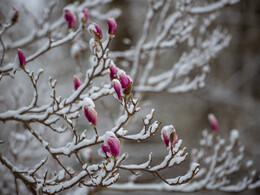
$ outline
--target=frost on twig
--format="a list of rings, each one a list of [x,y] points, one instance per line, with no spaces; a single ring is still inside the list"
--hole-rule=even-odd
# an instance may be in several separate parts
[[[125,183],[115,184],[109,187],[108,190],[123,191],[136,191],[134,190],[143,191],[156,191],[179,192],[193,192],[201,190],[215,190],[227,192],[240,192],[249,189],[254,189],[259,188],[260,185],[258,172],[253,167],[253,161],[244,161],[244,148],[239,141],[239,134],[238,130],[231,130],[229,140],[226,140],[216,133],[217,132],[210,133],[205,129],[202,134],[202,138],[200,142],[201,149],[192,149],[192,162],[194,162],[191,166],[191,170],[186,175],[178,177],[174,179],[167,179],[166,182],[170,184],[175,184],[186,179],[191,175],[193,171],[196,171],[195,167],[200,163],[200,170],[191,182],[182,185],[174,186],[169,186],[164,183],[152,184],[146,183],[142,184],[131,181]],[[129,165],[129,169],[134,170],[141,167],[143,170],[150,171],[151,169],[147,169],[151,161],[151,154],[149,159],[147,162],[140,165]],[[244,177],[237,174],[241,169],[245,169],[246,172]],[[238,175],[239,179],[234,179],[235,175],[234,174]],[[237,183],[233,183],[232,180],[238,180]],[[152,169],[153,170],[158,168],[158,166]]]
[[[229,140],[226,140],[219,135],[215,133],[210,133],[205,129],[202,134],[202,138],[200,141],[201,148],[192,150],[192,155],[193,161],[200,163],[204,168],[202,168],[200,174],[197,175],[199,181],[193,181],[200,185],[202,189],[203,188],[211,190],[217,190],[229,192],[238,192],[243,191],[247,189],[253,189],[259,187],[259,176],[256,171],[252,166],[252,161],[244,162],[244,147],[239,141],[239,130],[231,130]],[[246,169],[247,174],[236,183],[233,183],[231,179],[233,175],[242,169]],[[254,178],[258,178],[256,182]]]
[[[225,48],[229,45],[231,37],[226,31],[220,27],[214,28],[210,28],[218,15],[218,10],[228,5],[233,5],[239,1],[217,1],[215,4],[211,3],[201,6],[200,11],[208,10],[202,17],[197,13],[191,14],[191,10],[196,9],[196,2],[183,0],[175,2],[169,1],[151,1],[147,9],[141,36],[136,44],[129,50],[118,52],[111,52],[111,57],[129,65],[132,77],[134,78],[136,85],[134,90],[140,93],[149,92],[158,92],[165,91],[169,93],[180,93],[195,90],[199,88],[204,87],[206,75],[210,70],[211,61]],[[157,56],[167,50],[177,56],[175,61],[170,64],[164,64],[164,61],[158,60]],[[185,51],[179,56],[175,48],[181,48],[184,45]]]

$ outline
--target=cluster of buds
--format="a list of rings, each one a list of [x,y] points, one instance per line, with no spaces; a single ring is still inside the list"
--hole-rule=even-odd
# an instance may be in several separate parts
[[[161,131],[161,137],[165,144],[167,148],[170,146],[174,147],[174,146],[177,142],[178,141],[178,137],[174,128],[173,125],[167,125],[169,126],[164,126]]]
[[[88,29],[89,33],[93,36],[96,42],[100,42],[103,37],[103,35],[102,30],[98,24],[92,22],[89,26]],[[108,24],[108,30],[109,38],[113,38],[116,32],[117,26],[117,24],[114,18],[108,18],[107,22]]]
[[[95,127],[96,127],[97,123],[97,111],[96,111],[94,102],[91,100],[93,99],[91,99],[87,97],[87,99],[86,97],[83,101],[83,110],[86,117],[91,124]]]
[[[74,89],[76,90],[81,86],[81,82],[79,78],[78,78],[75,74],[73,78],[74,84]]]
[[[24,68],[26,64],[26,59],[24,54],[22,50],[21,49],[17,49],[17,55],[18,63],[22,69],[23,68]]]
[[[75,28],[77,22],[77,18],[75,14],[70,10],[69,9],[65,9],[64,17],[68,24],[68,27],[71,29]],[[89,17],[89,13],[87,8],[83,8],[81,14],[81,19],[82,23],[86,24]]]
[[[112,80],[112,84],[115,91],[119,100],[122,100],[122,96],[125,95],[127,95],[126,96],[130,94],[132,90],[132,83],[133,83],[130,77],[131,76],[126,75],[126,73],[122,70],[118,69],[113,62],[111,62],[110,69],[110,79]]]
[[[208,113],[208,120],[210,124],[213,131],[216,132],[218,131],[218,121],[214,114],[210,113],[209,115]]]
[[[111,157],[111,156],[115,158],[115,157],[119,156],[120,152],[120,142],[119,140],[113,132],[109,131],[105,134],[104,144],[103,142],[101,145],[101,153],[100,151],[101,156],[106,157],[106,158]]]

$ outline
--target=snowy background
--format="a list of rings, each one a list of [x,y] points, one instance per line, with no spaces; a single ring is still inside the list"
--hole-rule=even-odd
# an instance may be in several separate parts
[[[246,157],[253,160],[255,167],[260,171],[260,136],[259,132],[260,128],[260,45],[260,1],[250,0],[242,0],[240,3],[222,10],[214,26],[220,25],[228,30],[232,38],[230,44],[216,59],[211,62],[211,70],[206,79],[206,86],[193,92],[174,94],[169,94],[165,92],[155,93],[146,93],[142,100],[147,114],[150,108],[156,108],[156,118],[161,121],[166,125],[172,123],[175,127],[178,133],[179,138],[183,139],[183,145],[187,147],[189,152],[193,147],[197,147],[203,129],[210,129],[207,119],[207,113],[214,113],[218,119],[219,123],[219,132],[223,137],[227,137],[232,129],[238,129],[240,133],[240,140],[245,146]],[[117,20],[118,28],[116,38],[110,47],[111,51],[123,51],[131,47],[131,44],[136,42],[140,35],[145,13],[145,1],[133,0],[116,0],[108,5],[100,8],[100,10],[107,11],[113,8],[120,8],[121,14]],[[57,93],[62,96],[66,96],[73,91],[73,84],[72,80],[75,73],[75,61],[70,56],[70,44],[65,44],[63,47],[55,49],[45,54],[38,59],[34,61],[30,68],[36,70],[40,67],[44,67],[46,71],[42,78],[45,79],[50,75],[58,80],[58,88]],[[159,134],[146,143],[138,144],[130,142],[123,143],[122,152],[127,151],[131,157],[129,161],[142,162],[143,158],[153,150],[154,162],[158,161],[166,154],[161,151],[165,149]],[[6,15],[12,4],[16,4],[19,8],[26,7],[33,14],[36,19],[42,16],[39,15],[41,8],[45,6],[46,2],[42,0],[18,1],[14,1],[0,0],[0,15]],[[170,64],[178,59],[180,53],[184,52],[186,48],[179,48],[171,50],[163,56],[163,64]],[[21,33],[25,35],[30,31],[31,19],[19,24],[9,31],[15,35],[15,28],[23,29]],[[100,128],[113,126],[104,112],[99,120],[105,122],[100,124]],[[23,89],[17,92],[20,96],[20,102],[24,103],[28,102],[27,96],[29,90]],[[188,162],[174,172],[165,174],[174,174],[183,173],[187,170]],[[59,6],[56,8],[57,16],[62,15],[62,9],[65,5],[64,2],[58,2]],[[10,86],[1,83],[0,92],[2,96]],[[5,100],[1,102],[0,111],[6,110],[6,106],[4,102],[8,101],[8,95]],[[85,120],[82,118],[79,122],[79,129],[85,129]],[[83,63],[88,64],[85,60],[88,59],[89,54],[85,52],[82,59]],[[34,46],[27,48],[27,52],[33,51],[41,42]],[[148,182],[154,178],[148,174],[143,182]],[[258,194],[259,190],[240,193],[243,194]],[[107,191],[99,194],[124,194],[121,192],[117,193]],[[102,28],[106,26],[106,20],[99,22]],[[105,101],[112,101],[109,107],[113,109],[114,102],[109,98]],[[18,85],[17,83],[7,80],[14,86]],[[195,194],[209,194],[209,192],[199,192]],[[22,86],[26,86],[28,81],[24,80]],[[158,193],[142,192],[142,194],[156,194]],[[43,85],[41,90],[49,90]],[[4,124],[0,122],[0,128],[3,129]],[[216,194],[226,194],[218,192],[210,192]],[[128,64],[122,64],[122,66],[127,68]],[[43,102],[45,97],[40,97]],[[96,154],[95,158],[100,158]],[[138,192],[131,194],[141,194]]]

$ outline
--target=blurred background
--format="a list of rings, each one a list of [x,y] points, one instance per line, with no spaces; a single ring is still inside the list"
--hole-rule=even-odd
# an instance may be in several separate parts
[[[221,10],[219,16],[213,25],[225,27],[232,37],[229,47],[224,49],[218,57],[211,62],[211,70],[206,79],[206,87],[191,92],[176,94],[169,94],[164,92],[156,93],[146,93],[143,98],[143,102],[144,112],[148,114],[151,107],[156,109],[155,119],[163,122],[163,125],[173,124],[177,131],[179,138],[183,139],[183,145],[187,147],[188,152],[193,148],[198,146],[199,141],[203,129],[211,129],[207,119],[208,113],[214,113],[219,122],[219,133],[223,137],[228,137],[231,129],[237,129],[240,134],[240,141],[245,147],[245,153],[246,159],[252,159],[254,163],[254,167],[260,170],[260,53],[260,1],[254,0],[241,0],[239,3],[231,7],[227,7]],[[112,51],[123,51],[130,48],[138,39],[141,35],[141,31],[147,2],[136,0],[116,0],[111,3],[100,8],[101,11],[107,11],[113,8],[120,8],[121,14],[117,20],[118,28],[116,39],[114,39],[110,49]],[[70,55],[71,44],[65,44],[63,47],[55,49],[45,54],[33,62],[30,68],[36,70],[40,67],[46,69],[43,79],[47,79],[49,75],[58,80],[58,94],[65,97],[73,91],[73,84],[72,80],[75,73],[75,61]],[[143,162],[144,156],[148,156],[149,152],[153,151],[154,163],[159,162],[166,152],[159,133],[148,142],[138,144],[124,141],[122,150],[129,153],[129,162]],[[14,1],[0,0],[0,16],[5,15],[13,4],[32,10],[35,18],[40,17],[37,13],[41,10],[41,6],[46,5],[46,1],[41,0],[37,1],[30,0],[25,2],[19,1]],[[26,35],[30,30],[30,21],[28,20],[10,30],[10,36],[15,35],[16,28],[22,29],[21,34]],[[164,174],[171,174],[185,173],[189,164],[187,163],[179,168],[177,167],[171,172]],[[57,16],[62,15],[62,9],[66,4],[74,1],[59,2],[56,11]],[[11,83],[16,86],[17,81],[4,80],[1,86],[1,96],[8,87],[5,83]],[[82,54],[81,63],[86,65],[83,69],[87,69],[89,53],[87,51]],[[30,53],[42,43],[38,42],[39,43],[26,48],[26,52]],[[79,129],[86,129],[86,121],[82,119],[79,122]],[[112,109],[116,103],[112,98],[107,98],[106,102],[113,101],[107,106]],[[142,182],[148,182],[154,179],[154,176],[149,175],[145,176]],[[26,95],[22,95],[19,100],[25,103],[29,101]],[[247,191],[240,194],[258,194],[259,190]],[[102,123],[99,128],[114,126],[112,124]],[[7,106],[1,103],[1,111],[6,110]],[[106,27],[106,21],[100,21],[101,27]],[[121,194],[123,193],[103,192],[99,194]],[[142,194],[159,194],[156,192],[142,192]],[[49,90],[43,84],[41,90]],[[199,192],[195,194],[207,194],[210,192]],[[141,128],[141,123],[133,128]],[[215,194],[225,194],[227,193],[213,192]],[[22,79],[23,85],[28,81]],[[170,63],[177,59],[170,59]],[[106,113],[101,117],[106,118]],[[121,177],[123,181],[127,177]],[[140,192],[132,193],[133,194],[140,194]],[[86,40],[90,38],[87,34]],[[52,16],[51,21],[56,17]],[[94,19],[91,15],[90,20]],[[122,67],[127,66],[121,64]]]

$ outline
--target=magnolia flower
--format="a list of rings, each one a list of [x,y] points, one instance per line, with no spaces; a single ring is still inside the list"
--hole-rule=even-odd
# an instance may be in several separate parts
[[[124,88],[123,93],[127,95],[132,91],[132,82],[131,78],[127,75],[125,73],[123,70],[119,70],[117,75],[118,75],[120,83],[121,83],[123,90]]]
[[[17,50],[17,56],[19,61],[19,65],[22,67],[24,67],[26,64],[26,59],[24,54],[22,50],[18,49]]]
[[[123,100],[122,99],[121,91],[122,87],[118,79],[113,79],[112,84],[114,89],[117,94],[119,100]]]
[[[209,115],[208,113],[208,120],[210,124],[213,131],[218,131],[218,122],[214,114],[210,113]]]
[[[116,76],[118,72],[118,68],[112,63],[112,65],[110,67],[110,79],[113,80]]]
[[[88,28],[89,33],[94,36],[94,37],[96,41],[100,41],[103,37],[101,28],[95,23],[91,23]]]
[[[107,23],[108,21],[108,25],[109,27],[108,32],[110,35],[114,35],[116,33],[117,25],[117,24],[114,18],[108,18]]]
[[[87,23],[87,21],[89,17],[89,13],[87,8],[83,8],[82,10],[83,16],[82,21],[83,23]]]
[[[164,141],[167,148],[168,148],[170,143],[171,143],[172,147],[173,146],[177,143],[178,139],[178,137],[174,128],[173,125],[168,125],[170,126],[164,126],[162,130],[161,131],[161,137],[163,141]]]
[[[74,28],[76,25],[76,21],[77,21],[76,17],[74,13],[67,9],[65,9],[65,13],[64,16],[66,21],[67,21],[69,28]]]
[[[74,80],[73,78],[74,84],[74,89],[76,90],[80,87],[81,83],[80,79],[75,75],[74,76]]]
[[[109,131],[107,132],[106,132],[103,146],[101,145],[103,152],[106,153],[107,156],[108,152],[111,156],[115,157],[119,156],[120,150],[120,142],[119,140],[113,132]]]
[[[89,98],[88,97],[84,99],[83,102],[83,110],[85,115],[89,122],[93,124],[95,127],[97,124],[97,119],[98,119],[97,115],[97,111],[96,111],[94,102]]]

